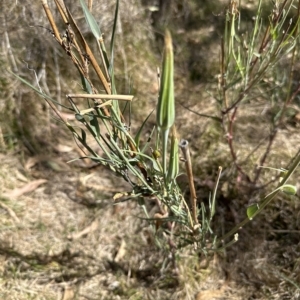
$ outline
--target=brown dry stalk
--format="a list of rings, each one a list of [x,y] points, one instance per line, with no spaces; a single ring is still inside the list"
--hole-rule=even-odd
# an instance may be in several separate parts
[[[69,27],[69,22],[68,20],[66,8],[62,0],[54,0],[56,5],[63,20],[66,25],[67,26]],[[85,65],[86,61],[80,50],[80,48],[75,38],[73,36],[72,42],[74,45],[80,57],[83,64],[84,65]],[[73,32],[71,33],[70,27],[67,31],[69,35],[72,34],[73,34]],[[84,72],[84,67],[81,66],[82,72]],[[84,76],[84,73],[83,74]]]
[[[69,21],[72,28],[75,34],[75,35],[78,39],[79,43],[88,57],[91,63],[103,86],[107,94],[111,94],[111,89],[109,85],[94,56],[90,48],[86,42],[79,29],[77,25],[68,8],[66,8],[69,17]]]
[[[88,0],[88,8],[91,12],[92,10],[93,0]]]
[[[54,0],[56,5],[63,20],[66,25],[68,22],[66,10],[65,6],[63,2],[64,1]]]
[[[192,212],[192,218],[195,226],[196,225],[198,224],[197,213],[197,198],[195,189],[194,182],[192,167],[190,153],[187,140],[181,140],[179,147],[181,148],[184,157],[186,170],[188,178],[190,191],[191,196],[190,200]]]
[[[56,25],[52,14],[48,5],[47,0],[41,0],[43,8],[44,8],[46,14],[50,24],[53,30],[55,37],[60,44],[62,44],[62,40],[60,36],[59,32]]]
[[[133,100],[134,96],[132,95],[119,95],[115,94],[111,95],[101,94],[68,94],[67,97],[76,98],[84,98],[97,99],[114,100],[131,101]]]

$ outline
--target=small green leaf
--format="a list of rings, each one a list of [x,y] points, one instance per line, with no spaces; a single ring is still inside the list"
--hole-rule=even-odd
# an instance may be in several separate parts
[[[255,203],[251,205],[247,208],[247,215],[250,221],[251,220],[252,220],[253,217],[259,208],[259,205],[256,203]]]
[[[285,186],[284,184],[281,188],[282,192],[283,192],[288,195],[295,195],[297,192],[297,187],[293,185],[287,184]]]
[[[90,122],[90,125],[96,137],[99,137],[100,135],[100,129],[97,118],[94,114],[93,117]]]
[[[84,116],[80,114],[76,113],[75,116],[76,120],[80,121],[81,122],[85,121],[84,118]]]
[[[93,91],[91,86],[88,80],[80,73],[81,80],[82,82],[83,90],[89,94],[93,94]]]
[[[95,118],[95,115],[93,114],[88,114],[86,115],[85,116],[87,121],[90,122]]]
[[[84,144],[86,144],[86,134],[84,130],[82,129],[81,128],[82,142]]]

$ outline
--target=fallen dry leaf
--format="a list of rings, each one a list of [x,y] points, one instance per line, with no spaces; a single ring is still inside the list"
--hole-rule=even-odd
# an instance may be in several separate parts
[[[33,156],[35,157],[31,157],[26,161],[25,166],[24,166],[26,170],[28,170],[35,166],[35,165],[43,160],[41,156]]]
[[[69,286],[67,286],[64,288],[64,292],[62,300],[71,300],[75,298],[75,293],[73,289]]]
[[[73,240],[79,239],[80,238],[85,235],[86,235],[91,232],[95,231],[98,227],[99,223],[98,225],[98,220],[93,221],[88,227],[87,227],[81,231],[77,233],[72,234],[68,236],[68,239]]]
[[[58,159],[53,158],[46,156],[40,155],[42,156],[37,156],[29,158],[26,162],[24,167],[25,167],[26,170],[30,170],[32,168],[37,164],[42,163],[47,166],[51,168],[53,170],[59,172],[64,171],[68,171],[70,168],[66,163]]]
[[[17,188],[11,191],[4,194],[3,196],[7,198],[15,198],[20,196],[26,193],[28,193],[35,190],[36,188],[47,181],[46,179],[38,179],[40,180],[35,180],[27,184],[20,188]]]
[[[7,211],[12,218],[13,218],[16,223],[20,223],[20,220],[19,219],[13,210],[8,206],[0,201],[0,207],[1,207],[6,210],[7,210]]]
[[[73,150],[73,147],[67,146],[68,145],[59,144],[57,145],[55,145],[54,148],[56,151],[64,153],[69,152]]]
[[[16,178],[21,181],[25,183],[27,183],[29,181],[27,177],[26,177],[21,173],[17,170],[16,173]]]
[[[196,296],[195,300],[208,300],[206,299],[213,300],[222,300],[229,299],[227,295],[226,294],[226,288],[224,285],[218,290],[206,290],[199,292]]]
[[[122,238],[121,244],[114,259],[116,263],[117,262],[120,262],[125,255],[126,253],[126,244],[124,240]]]

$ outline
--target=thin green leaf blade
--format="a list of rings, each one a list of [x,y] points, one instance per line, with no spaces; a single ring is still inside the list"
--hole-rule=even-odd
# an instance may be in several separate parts
[[[81,134],[82,142],[81,140],[82,144],[84,144],[85,146],[86,142],[86,134],[84,130],[82,128],[81,130]]]
[[[100,129],[97,117],[94,114],[93,117],[90,121],[90,126],[92,129],[96,137],[100,137]]]
[[[145,125],[149,118],[152,114],[154,110],[152,110],[148,116],[146,118],[139,129],[134,139],[135,142],[138,148],[139,148],[140,138],[142,131]]]
[[[81,73],[79,69],[78,68],[82,84],[82,86],[83,90],[89,94],[93,94],[93,91],[91,86],[89,82],[85,76]]]
[[[115,13],[111,39],[110,46],[110,56],[109,71],[109,75],[111,79],[111,86],[112,94],[117,94],[116,89],[114,77],[114,48],[115,36],[117,24],[118,15],[119,7],[119,0],[117,0],[116,3]]]
[[[86,20],[93,34],[98,41],[101,38],[102,34],[100,29],[94,17],[90,12],[84,0],[80,0],[80,3],[84,13],[85,17]]]
[[[32,85],[27,81],[21,77],[12,72],[8,70],[8,72],[14,76],[19,80],[25,84],[45,99],[46,99],[52,102],[69,110],[73,111],[73,109],[62,104],[57,101],[56,101],[49,96],[42,92],[38,89]]]

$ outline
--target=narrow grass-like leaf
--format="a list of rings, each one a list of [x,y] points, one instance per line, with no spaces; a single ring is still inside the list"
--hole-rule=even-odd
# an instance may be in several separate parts
[[[86,144],[86,134],[84,130],[82,128],[81,131],[82,144]]]
[[[148,147],[151,140],[154,132],[155,132],[155,127],[152,128],[154,129],[152,129],[147,141],[146,142],[141,151],[143,153],[145,152]],[[157,149],[156,151],[158,151]]]
[[[105,65],[105,72],[107,72],[107,69],[109,65],[109,63],[105,47],[102,36],[102,34],[101,30],[96,21],[94,17],[91,13],[86,4],[84,0],[80,0],[81,5],[84,12],[85,17],[88,24],[93,34],[97,41],[98,47],[99,48],[101,57]]]
[[[80,0],[80,3],[82,7],[85,17],[86,20],[95,38],[98,40],[102,37],[101,31],[94,17],[90,12],[84,0]]]
[[[153,109],[144,121],[140,127],[134,139],[134,140],[136,144],[137,148],[139,148],[140,138],[142,131],[145,125],[149,118],[152,114],[154,110]]]
[[[114,47],[115,37],[117,22],[118,18],[119,4],[119,0],[116,1],[116,6],[115,11],[114,20],[111,39],[110,46],[110,50],[111,54],[110,56],[111,58],[110,63],[110,67],[109,69],[111,78],[113,77],[112,74],[112,73],[114,69]]]
[[[99,137],[100,135],[100,129],[97,118],[94,114],[93,117],[90,122],[90,125],[96,137]]]
[[[33,90],[38,94],[44,98],[54,103],[71,111],[73,111],[73,109],[64,105],[53,99],[49,96],[42,92],[38,89],[32,85],[24,79],[21,77],[17,75],[9,70],[7,71],[14,76],[19,80],[25,84]]]
[[[93,94],[93,91],[91,86],[89,82],[86,77],[84,77],[82,73],[81,73],[79,69],[79,72],[82,84],[83,90],[89,94]]]
[[[222,167],[219,167],[218,174],[216,182],[214,189],[212,199],[212,203],[211,201],[209,206],[210,212],[210,216],[209,220],[212,221],[213,216],[215,215],[215,211],[216,199],[217,191],[222,170]]]

